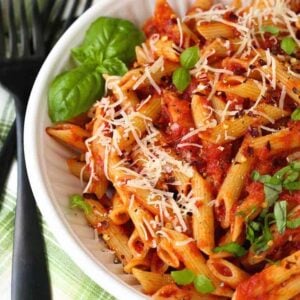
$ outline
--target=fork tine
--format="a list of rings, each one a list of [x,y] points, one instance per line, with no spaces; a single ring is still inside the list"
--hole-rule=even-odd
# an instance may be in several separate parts
[[[8,23],[9,41],[9,52],[12,58],[15,57],[17,57],[17,34],[15,20],[14,12],[13,1],[9,0],[7,0],[8,14]]]
[[[58,34],[59,28],[61,25],[63,17],[63,15],[67,2],[67,0],[61,0],[60,3],[60,4],[56,9],[53,19],[49,19],[49,23],[46,27],[46,30],[45,37],[47,51],[51,49],[51,45],[55,42],[55,38]]]
[[[5,38],[4,27],[3,20],[2,5],[0,0],[0,58],[4,58],[5,56]]]
[[[54,0],[48,0],[44,6],[42,10],[41,16],[42,14],[42,20],[44,27],[45,27],[48,22],[49,19],[51,14],[50,12],[51,12],[54,6],[56,1]]]
[[[64,32],[72,23],[75,17],[77,9],[79,2],[79,0],[74,0],[74,1],[69,14],[62,28],[63,29],[59,31],[61,32]]]
[[[32,25],[33,43],[33,47],[36,55],[38,56],[42,56],[45,54],[45,50],[43,38],[42,33],[42,26],[41,17],[38,6],[37,0],[32,0],[31,4],[32,14]]]
[[[85,6],[83,10],[83,13],[85,11],[92,5],[93,1],[94,0],[87,0]]]
[[[30,52],[29,36],[28,29],[28,24],[26,15],[25,6],[24,0],[19,0],[20,14],[20,29],[21,47],[21,55],[26,56],[28,56]]]

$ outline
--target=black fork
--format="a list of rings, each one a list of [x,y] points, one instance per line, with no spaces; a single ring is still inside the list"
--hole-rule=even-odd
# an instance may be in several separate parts
[[[76,12],[78,11],[80,0],[51,0],[47,0],[41,11],[42,27],[45,55],[49,52],[57,40],[72,23],[76,18]],[[3,146],[0,151],[0,195],[2,194],[13,158],[14,158],[16,146],[16,122],[13,122]],[[4,56],[4,34],[3,27],[0,20],[0,63],[3,56]],[[81,13],[88,9],[92,4],[94,0],[86,0]],[[66,17],[66,19],[63,19],[63,13],[70,1],[72,1],[71,8]],[[21,19],[21,25],[23,25],[25,20],[23,11],[23,16]],[[30,36],[25,34],[25,39]],[[0,11],[0,19],[2,15]],[[0,0],[0,6],[2,1]]]
[[[29,27],[25,9],[25,0],[18,0],[20,25],[17,27],[14,13],[16,11],[12,0],[0,0],[0,83],[14,98],[16,110],[16,131],[13,126],[8,136],[9,140],[5,144],[2,149],[10,153],[14,152],[14,148],[10,148],[15,138],[14,131],[17,137],[18,179],[17,201],[16,212],[13,258],[12,283],[12,300],[51,299],[50,286],[41,227],[38,216],[37,210],[26,172],[23,145],[23,138],[24,120],[27,102],[34,80],[41,66],[46,54],[51,49],[47,49],[46,44],[51,45],[53,41],[45,40],[45,32],[43,31],[42,20],[45,15],[41,14],[36,0],[31,0],[32,23]],[[2,17],[3,13],[1,4],[6,1],[7,8],[8,32],[8,36],[6,36]],[[74,7],[67,18],[73,18],[77,7]],[[7,162],[8,157],[2,156],[6,160]],[[78,1],[74,0],[76,5],[78,5]],[[56,19],[62,21],[62,17]],[[48,2],[54,2],[54,0],[50,0]],[[1,169],[3,169],[0,162]]]
[[[19,0],[18,4],[20,12],[20,28],[17,30],[14,12],[13,1],[7,0],[8,17],[8,35],[7,40],[4,34],[4,24],[0,24],[2,29],[0,38],[1,42],[0,73],[0,82],[14,97],[16,112],[17,147],[18,169],[18,183],[15,225],[12,277],[12,299],[51,299],[50,287],[45,255],[44,244],[36,207],[26,172],[23,147],[23,132],[26,103],[35,77],[42,63],[45,53],[45,49],[41,29],[41,20],[36,0],[33,0],[31,5],[32,15],[32,24],[31,29],[28,25],[26,16],[24,0]],[[30,42],[32,36],[32,45]]]

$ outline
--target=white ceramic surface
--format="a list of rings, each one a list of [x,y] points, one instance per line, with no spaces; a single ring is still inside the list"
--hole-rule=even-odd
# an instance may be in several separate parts
[[[70,57],[70,50],[82,41],[85,31],[94,20],[101,16],[113,16],[128,19],[141,26],[147,18],[152,15],[155,0],[103,0],[91,8],[74,23],[52,50],[40,71],[33,88],[28,105],[25,124],[25,155],[30,181],[35,198],[42,213],[53,233],[63,248],[80,268],[98,284],[119,299],[143,299],[148,298],[140,292],[140,287],[135,279],[131,276],[123,273],[121,265],[113,264],[113,254],[107,251],[103,242],[95,240],[94,232],[87,224],[83,216],[68,207],[68,195],[75,193],[80,193],[82,189],[78,180],[67,171],[66,158],[70,158],[70,153],[45,134],[45,128],[51,124],[47,112],[47,93],[49,85],[54,76],[64,70],[68,65]],[[192,0],[170,0],[171,5],[180,15],[184,14]]]

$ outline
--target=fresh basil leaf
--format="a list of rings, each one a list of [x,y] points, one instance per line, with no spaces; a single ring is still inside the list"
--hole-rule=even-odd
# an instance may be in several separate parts
[[[276,202],[274,206],[274,215],[276,224],[278,231],[280,234],[284,233],[285,229],[286,229],[287,215],[287,202],[285,201],[278,201],[280,202]]]
[[[194,286],[196,290],[200,293],[205,294],[213,292],[215,289],[215,288],[211,280],[207,276],[200,274],[202,275],[198,275],[194,280]]]
[[[283,187],[288,190],[291,191],[300,190],[300,181],[296,181],[298,182],[289,182],[284,184]]]
[[[77,116],[82,113],[87,111],[97,98],[99,98],[103,95],[104,87],[104,81],[101,74],[97,70],[97,65],[93,64],[86,64],[61,74],[56,77],[51,84],[48,95],[48,100],[49,116],[53,122],[65,121]]]
[[[259,172],[255,170],[253,171],[251,176],[252,180],[256,181],[260,181],[259,180],[261,176]]]
[[[254,181],[258,181],[265,184],[265,183],[269,183],[274,184],[280,183],[281,182],[276,179],[272,178],[273,177],[267,174],[268,175],[260,175],[258,171],[254,170],[256,171],[253,171],[251,176]]]
[[[292,169],[291,165],[287,165],[289,166],[284,167],[276,172],[273,176],[274,177],[280,180],[280,181],[284,178],[285,174],[291,170]]]
[[[179,92],[183,92],[189,85],[191,80],[191,76],[188,70],[182,67],[180,67],[175,70],[172,76],[172,81],[175,86]]]
[[[297,161],[290,162],[292,163],[290,164],[293,170],[300,171],[300,161],[299,160]]]
[[[115,57],[116,58],[112,58],[104,60],[102,64],[98,66],[97,70],[101,73],[104,74],[114,75],[123,76],[128,70],[127,66],[119,59]]]
[[[188,48],[183,51],[180,56],[180,60],[181,66],[182,66],[187,69],[190,69],[194,67],[198,61],[200,57],[199,54],[199,50],[198,46],[194,46],[189,48]]]
[[[287,183],[296,181],[299,177],[299,171],[295,171],[291,170],[287,175],[283,182],[283,185],[287,184]]]
[[[281,185],[265,184],[264,186],[264,190],[265,198],[268,204],[268,207],[272,206],[278,198],[280,193],[282,192],[282,187]]]
[[[92,212],[92,207],[86,202],[85,201],[83,197],[77,194],[70,196],[70,207],[73,208],[78,208],[82,210],[86,214],[88,214]]]
[[[278,27],[270,25],[265,25],[267,26],[262,26],[261,29],[262,32],[267,32],[272,34],[273,35],[278,35],[280,31]]]
[[[289,55],[291,55],[295,50],[297,45],[295,41],[292,37],[285,37],[281,42],[281,49],[287,53]]]
[[[255,243],[256,240],[259,233],[262,229],[261,229],[262,227],[260,223],[253,221],[249,223],[248,223],[246,227],[246,238],[251,244]]]
[[[187,269],[182,269],[184,270],[175,271],[171,271],[171,276],[173,280],[174,280],[176,284],[183,285],[191,284],[194,280],[196,276],[195,275],[191,270]]]
[[[273,218],[273,214],[270,213],[263,216],[261,215],[259,218],[260,222],[253,221],[248,224],[247,223],[246,232],[246,239],[250,241],[253,251],[257,253],[267,250],[269,248],[268,243],[273,237],[269,227],[270,227],[270,222],[272,222]]]
[[[300,227],[300,218],[295,218],[297,219],[289,220],[287,222],[287,228],[292,229],[294,229]]]
[[[232,242],[221,246],[219,246],[213,249],[213,252],[217,253],[220,252],[224,251],[230,253],[234,254],[235,256],[240,257],[245,255],[247,251],[240,245],[234,242]]]
[[[296,108],[298,109],[295,109],[293,113],[291,115],[291,119],[294,121],[299,121],[300,119],[300,108]]]
[[[143,42],[144,38],[144,34],[132,23],[130,21],[116,18],[105,17],[101,17],[94,21],[87,31],[83,42],[79,47],[72,49],[72,57],[79,63],[91,62],[92,61],[98,63],[110,58],[117,58],[127,64],[131,63],[135,58],[135,47]]]

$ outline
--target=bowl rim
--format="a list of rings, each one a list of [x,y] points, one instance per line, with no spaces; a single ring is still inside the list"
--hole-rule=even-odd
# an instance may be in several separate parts
[[[102,288],[118,299],[124,299],[124,296],[129,297],[133,300],[141,300],[147,298],[140,293],[114,274],[109,272],[101,262],[97,263],[90,253],[84,248],[82,242],[78,239],[73,231],[66,221],[61,218],[62,212],[58,212],[57,206],[51,199],[51,194],[45,180],[45,169],[43,170],[43,162],[39,148],[42,146],[39,143],[42,137],[42,132],[39,136],[36,129],[41,119],[41,115],[38,111],[42,104],[41,99],[46,96],[43,93],[44,88],[47,84],[48,77],[53,71],[55,63],[63,54],[65,48],[72,40],[83,26],[91,23],[91,21],[99,17],[99,13],[111,4],[111,0],[103,0],[100,2],[96,3],[76,20],[67,31],[63,34],[46,59],[41,68],[35,82],[30,95],[26,112],[24,131],[24,148],[26,165],[30,184],[37,204],[47,224],[62,248],[79,268]],[[135,0],[126,0],[130,2]],[[106,10],[103,15],[107,14]]]

